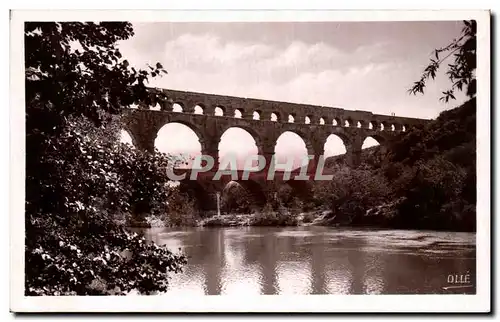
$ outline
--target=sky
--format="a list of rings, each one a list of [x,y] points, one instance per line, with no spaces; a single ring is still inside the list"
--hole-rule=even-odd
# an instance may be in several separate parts
[[[135,36],[118,44],[122,54],[133,65],[140,68],[160,62],[169,73],[161,78],[153,80],[151,86],[180,90],[309,104],[340,107],[349,110],[363,110],[380,114],[424,118],[435,118],[441,111],[455,107],[464,100],[463,94],[448,104],[438,100],[450,84],[442,70],[434,81],[429,82],[424,95],[410,96],[407,91],[414,81],[418,80],[434,49],[445,46],[461,33],[462,21],[426,22],[263,22],[217,23],[183,22],[133,23]],[[196,154],[201,150],[196,135],[184,125],[170,124],[160,130],[155,144],[162,152]],[[232,127],[223,135],[219,149],[220,156],[232,154],[240,157],[257,151],[252,137],[246,131]],[[299,137],[292,133],[284,133],[278,141],[275,152],[279,156],[305,154],[305,145]],[[324,146],[326,156],[346,153],[340,139],[332,135]],[[376,144],[370,137],[364,147]]]

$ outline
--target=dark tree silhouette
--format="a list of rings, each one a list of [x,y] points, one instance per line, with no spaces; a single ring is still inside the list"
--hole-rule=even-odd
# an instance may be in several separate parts
[[[27,22],[25,27],[26,142],[25,295],[62,295],[125,294],[132,290],[147,293],[167,290],[167,272],[178,272],[185,262],[185,258],[157,245],[145,243],[144,238],[125,229],[122,218],[137,202],[153,195],[153,200],[148,200],[148,206],[165,196],[164,189],[166,181],[165,158],[158,154],[148,154],[117,144],[115,135],[118,131],[113,120],[127,106],[133,103],[148,103],[153,99],[144,86],[148,79],[165,72],[160,64],[145,70],[136,70],[123,58],[117,46],[118,40],[125,40],[133,35],[132,24],[123,22],[83,23],[79,22]]]

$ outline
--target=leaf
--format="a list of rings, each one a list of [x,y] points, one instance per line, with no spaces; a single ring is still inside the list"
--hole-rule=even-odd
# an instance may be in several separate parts
[[[432,79],[434,80],[436,75],[436,73],[435,69],[432,69],[429,73]]]

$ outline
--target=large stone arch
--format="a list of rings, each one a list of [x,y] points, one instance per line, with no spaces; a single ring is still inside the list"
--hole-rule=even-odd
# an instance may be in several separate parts
[[[176,123],[181,124],[187,127],[195,133],[195,134],[198,138],[198,142],[200,143],[202,152],[205,148],[205,136],[203,131],[195,124],[186,120],[178,119],[174,117],[166,121],[159,124],[156,130],[155,136],[154,136],[156,141],[159,131],[167,125]]]
[[[126,124],[125,124],[120,127],[120,131],[124,131],[125,132],[130,136],[132,143],[132,145],[135,147],[133,148],[138,148],[138,143],[137,139],[134,134],[129,128]]]
[[[371,138],[378,142],[378,150],[381,155],[383,155],[387,152],[387,148],[388,142],[390,139],[389,137],[381,135],[378,133],[372,133],[374,134],[370,134],[364,135],[361,141],[361,147],[359,148],[363,149],[362,145],[363,146],[366,140],[366,139]],[[369,148],[376,147],[374,146],[373,146]]]
[[[225,132],[232,128],[238,128],[243,130],[247,132],[252,136],[259,151],[260,152],[262,144],[262,136],[254,127],[253,129],[250,125],[236,124],[238,123],[233,124],[229,121],[228,123],[221,127],[219,133],[219,144],[222,137],[222,136]]]
[[[295,127],[289,127],[285,126],[276,131],[274,144],[276,147],[278,139],[285,133],[290,132],[299,136],[305,144],[306,148],[310,148],[311,147],[311,143],[310,134],[307,133],[302,129],[297,126]]]
[[[276,160],[280,159],[279,153],[284,151],[278,151],[282,149],[279,143],[280,139],[287,133],[291,134],[295,137],[300,139],[303,143],[305,148],[305,155],[315,155],[314,148],[311,144],[308,136],[303,132],[299,130],[293,129],[283,129],[278,131],[276,136],[273,141],[273,145],[272,150]],[[298,155],[294,155],[293,164],[293,170],[303,166],[303,159],[298,159]],[[287,148],[287,158],[291,155],[288,154],[289,150]],[[294,144],[291,148],[298,147]],[[286,163],[288,163],[290,159],[286,159]]]
[[[156,134],[162,128],[166,125],[174,123],[178,123],[184,125],[188,127],[197,135],[199,139],[201,139],[205,136],[203,132],[197,125],[192,122],[180,119],[173,118],[171,119],[161,123],[156,131]]]
[[[378,142],[380,146],[384,146],[386,144],[387,140],[387,138],[383,136],[376,133],[372,134],[368,134],[364,135],[362,142],[364,142],[366,139],[371,137],[372,138]]]
[[[222,127],[218,133],[217,143],[213,148],[217,150],[218,162],[221,167],[223,163],[225,164],[224,160],[228,161],[227,156],[232,154],[237,155],[238,169],[243,169],[246,164],[246,158],[251,154],[256,154],[263,155],[263,146],[261,141],[261,137],[256,130],[244,125],[238,124],[229,124]],[[242,141],[236,147],[232,134]],[[232,133],[229,135],[230,130],[237,130],[241,133]],[[255,145],[256,150],[252,151]],[[231,148],[227,147],[231,146]]]
[[[253,210],[257,210],[262,208],[267,202],[267,195],[265,190],[259,182],[250,179],[248,180],[232,180],[224,180],[222,189],[221,190],[221,200],[227,197],[227,193],[229,192],[229,185],[234,182],[243,188],[248,194],[248,195],[241,196],[241,198],[245,198],[250,197],[250,206]],[[235,198],[239,198],[240,196],[235,196]]]
[[[341,132],[328,132],[327,134],[322,137],[321,143],[318,142],[323,150],[323,154],[326,158],[327,151],[327,147],[328,143],[332,141],[332,138],[334,138],[333,140],[337,139],[336,141],[341,143],[343,147],[344,151],[344,153],[328,155],[328,157],[333,157],[339,155],[344,155],[349,152],[348,151],[350,146],[351,140],[348,136]]]
[[[352,138],[344,129],[340,128],[333,128],[335,129],[329,131],[325,131],[319,135],[318,136],[322,141],[321,143],[323,146],[331,135],[334,135],[341,139],[343,144],[347,147],[352,142]]]

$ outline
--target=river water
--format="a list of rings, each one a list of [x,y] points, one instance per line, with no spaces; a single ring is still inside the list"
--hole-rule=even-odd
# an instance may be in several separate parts
[[[179,248],[189,258],[182,274],[171,274],[169,293],[186,295],[251,294],[422,294],[448,293],[474,294],[476,265],[475,233],[391,230],[366,230],[310,226],[299,227],[188,228],[184,229],[152,228],[143,230],[147,239],[166,245],[176,252]]]

